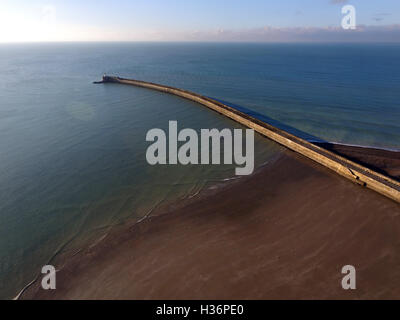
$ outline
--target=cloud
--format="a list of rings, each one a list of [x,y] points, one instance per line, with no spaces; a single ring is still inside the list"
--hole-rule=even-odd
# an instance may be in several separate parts
[[[340,26],[332,27],[274,27],[268,26],[245,29],[217,29],[195,30],[131,28],[122,27],[114,28],[103,26],[84,24],[69,25],[57,20],[55,7],[44,7],[38,20],[26,15],[22,12],[12,15],[0,10],[0,42],[49,41],[196,41],[233,42],[395,42],[400,43],[400,24],[392,25],[384,25],[380,22],[391,13],[379,12],[370,17],[378,23],[368,26],[359,24],[355,30],[344,30]]]
[[[372,26],[359,25],[355,30],[345,30],[340,27],[302,27],[280,28],[265,26],[267,27],[242,30],[225,30],[203,31],[198,31],[190,33],[176,34],[174,40],[197,41],[205,41],[260,42],[400,42],[400,25]],[[168,38],[168,35],[164,34],[160,38]]]
[[[375,13],[377,14],[373,15],[372,19],[376,21],[377,22],[383,21],[386,16],[390,16],[392,14],[390,13]]]
[[[57,25],[56,29],[46,29],[48,33],[44,30],[40,28],[33,28],[31,24],[28,30],[23,24],[20,30],[14,30],[12,34],[1,31],[6,29],[0,28],[0,42],[27,41],[157,41],[228,42],[268,42],[287,43],[306,42],[310,43],[325,42],[331,43],[338,42],[357,43],[366,42],[393,42],[400,43],[400,24],[396,25],[358,25],[355,30],[345,30],[340,27],[292,27],[282,28],[266,26],[258,28],[234,30],[228,29],[219,29],[204,31],[157,30],[121,29],[116,30],[104,28],[100,29],[92,26],[76,25],[72,28],[71,26]],[[0,27],[4,21],[0,20]]]
[[[348,0],[330,0],[330,3],[333,4],[343,4],[348,2]]]

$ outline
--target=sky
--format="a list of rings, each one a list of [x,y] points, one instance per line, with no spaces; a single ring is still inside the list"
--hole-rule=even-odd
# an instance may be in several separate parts
[[[381,41],[400,42],[400,0],[222,0],[56,0],[0,0],[0,42],[82,41],[261,41],[287,42],[306,41]],[[343,16],[341,12],[342,6],[352,4],[356,10],[356,30],[345,30],[340,26]]]

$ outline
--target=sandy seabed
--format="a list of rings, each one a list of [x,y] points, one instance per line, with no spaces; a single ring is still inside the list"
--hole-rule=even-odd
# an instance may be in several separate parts
[[[284,151],[279,157],[250,176],[233,181],[221,188],[210,190],[186,203],[171,209],[158,212],[139,223],[127,225],[113,231],[95,245],[63,260],[57,267],[57,290],[42,290],[39,281],[26,290],[21,298],[28,299],[349,299],[400,298],[400,205],[372,191],[352,183],[322,167],[290,151]],[[398,178],[400,163],[400,154],[340,146],[335,150]],[[341,270],[344,265],[355,265],[357,290],[343,290],[341,286]]]

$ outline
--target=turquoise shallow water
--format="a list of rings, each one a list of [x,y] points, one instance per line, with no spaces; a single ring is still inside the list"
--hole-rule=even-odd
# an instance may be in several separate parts
[[[162,83],[186,89],[226,101],[251,110],[324,140],[353,144],[400,149],[400,65],[398,61],[400,45],[338,45],[184,44],[129,43],[121,44],[29,44],[0,45],[0,298],[10,298],[36,275],[42,266],[61,250],[71,245],[78,246],[92,235],[106,232],[109,227],[146,214],[152,208],[196,194],[199,190],[234,176],[233,166],[149,166],[145,160],[147,130],[157,127],[166,129],[170,120],[178,120],[179,128],[242,128],[237,124],[196,104],[179,98],[143,89],[117,85],[92,85],[104,73]],[[271,158],[280,149],[273,143],[256,135],[256,162],[258,166]]]

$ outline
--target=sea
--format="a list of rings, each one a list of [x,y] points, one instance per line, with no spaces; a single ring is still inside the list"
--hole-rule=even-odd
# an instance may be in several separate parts
[[[40,274],[42,266],[53,263],[62,252],[84,248],[117,226],[144,218],[155,210],[198,195],[201,191],[221,185],[235,178],[235,165],[148,165],[145,155],[147,149],[146,134],[152,127],[167,130],[169,120],[178,120],[178,129],[192,128],[198,131],[203,128],[244,128],[238,124],[198,104],[173,96],[141,88],[115,84],[92,84],[104,74],[155,82],[188,90],[222,101],[313,141],[323,141],[396,150],[400,150],[400,44],[340,44],[182,43],[138,43],[36,43],[0,44],[0,299],[10,299]],[[256,133],[255,138],[255,163],[257,168],[268,164],[283,148]]]

